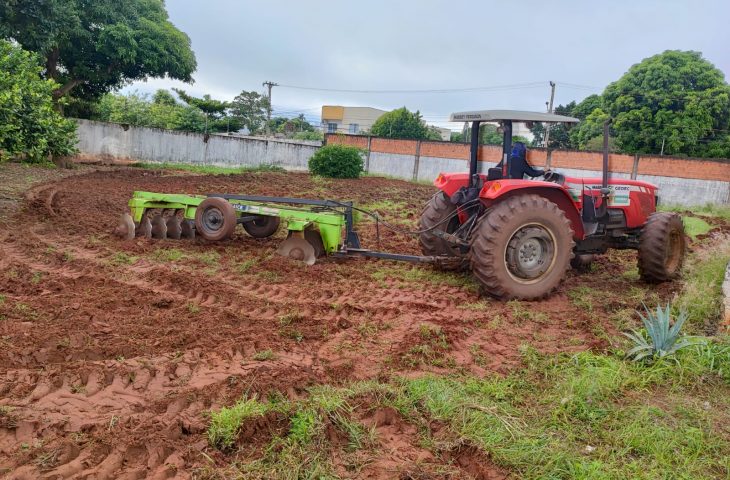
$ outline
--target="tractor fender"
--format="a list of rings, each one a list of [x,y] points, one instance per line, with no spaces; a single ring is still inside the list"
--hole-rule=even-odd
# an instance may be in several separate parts
[[[529,180],[499,180],[486,183],[480,193],[480,198],[484,206],[488,208],[498,202],[512,196],[526,194],[535,194],[543,197],[554,203],[563,211],[570,222],[576,240],[584,239],[585,233],[579,209],[566,190],[557,183]]]
[[[469,186],[469,173],[458,172],[456,173],[440,173],[434,181],[434,185],[440,190],[450,197],[454,195],[460,188]],[[486,176],[480,174],[484,181],[486,181]]]

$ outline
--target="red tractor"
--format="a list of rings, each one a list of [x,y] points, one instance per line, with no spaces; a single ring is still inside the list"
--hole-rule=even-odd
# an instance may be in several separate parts
[[[528,300],[544,298],[557,288],[568,269],[590,263],[593,255],[606,252],[609,248],[638,250],[638,267],[641,278],[649,282],[662,282],[677,278],[681,270],[686,247],[682,218],[674,213],[656,212],[658,187],[649,183],[621,178],[609,178],[607,137],[608,123],[604,126],[603,178],[571,178],[548,170],[540,181],[511,177],[512,126],[516,122],[576,123],[579,119],[546,113],[490,110],[451,114],[451,121],[472,122],[471,135],[470,168],[469,173],[441,173],[434,182],[439,191],[427,203],[420,220],[420,242],[424,255],[437,257],[450,256],[453,262],[441,262],[442,268],[471,268],[485,293],[503,299],[521,299]],[[503,154],[501,163],[484,174],[478,172],[479,130],[481,122],[497,122],[503,132]]]

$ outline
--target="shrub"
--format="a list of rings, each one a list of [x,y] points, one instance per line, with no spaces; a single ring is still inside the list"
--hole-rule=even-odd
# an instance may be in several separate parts
[[[0,161],[10,158],[18,158],[31,162],[46,162],[50,156],[65,156],[75,153],[76,133],[76,124],[72,121],[64,118],[55,110],[53,102],[53,91],[59,86],[51,80],[43,80],[40,75],[42,70],[38,56],[22,49],[11,42],[0,40]]]
[[[361,152],[358,148],[350,146],[335,144],[331,144],[322,147],[309,159],[309,169],[312,174],[332,178],[358,178],[363,171],[363,160]]]

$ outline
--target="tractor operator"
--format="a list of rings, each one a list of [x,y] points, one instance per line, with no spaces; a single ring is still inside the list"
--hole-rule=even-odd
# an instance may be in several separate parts
[[[529,165],[526,159],[526,145],[522,142],[515,142],[512,149],[511,156],[509,178],[516,179],[523,179],[525,175],[532,177],[544,176],[547,173],[551,170],[544,170],[536,169]],[[496,167],[499,168],[503,168],[502,160]]]

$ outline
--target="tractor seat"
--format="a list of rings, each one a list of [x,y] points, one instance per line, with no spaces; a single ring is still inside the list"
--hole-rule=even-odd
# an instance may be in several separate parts
[[[499,180],[503,178],[502,169],[498,167],[493,167],[495,168],[489,168],[487,174],[487,181]]]

